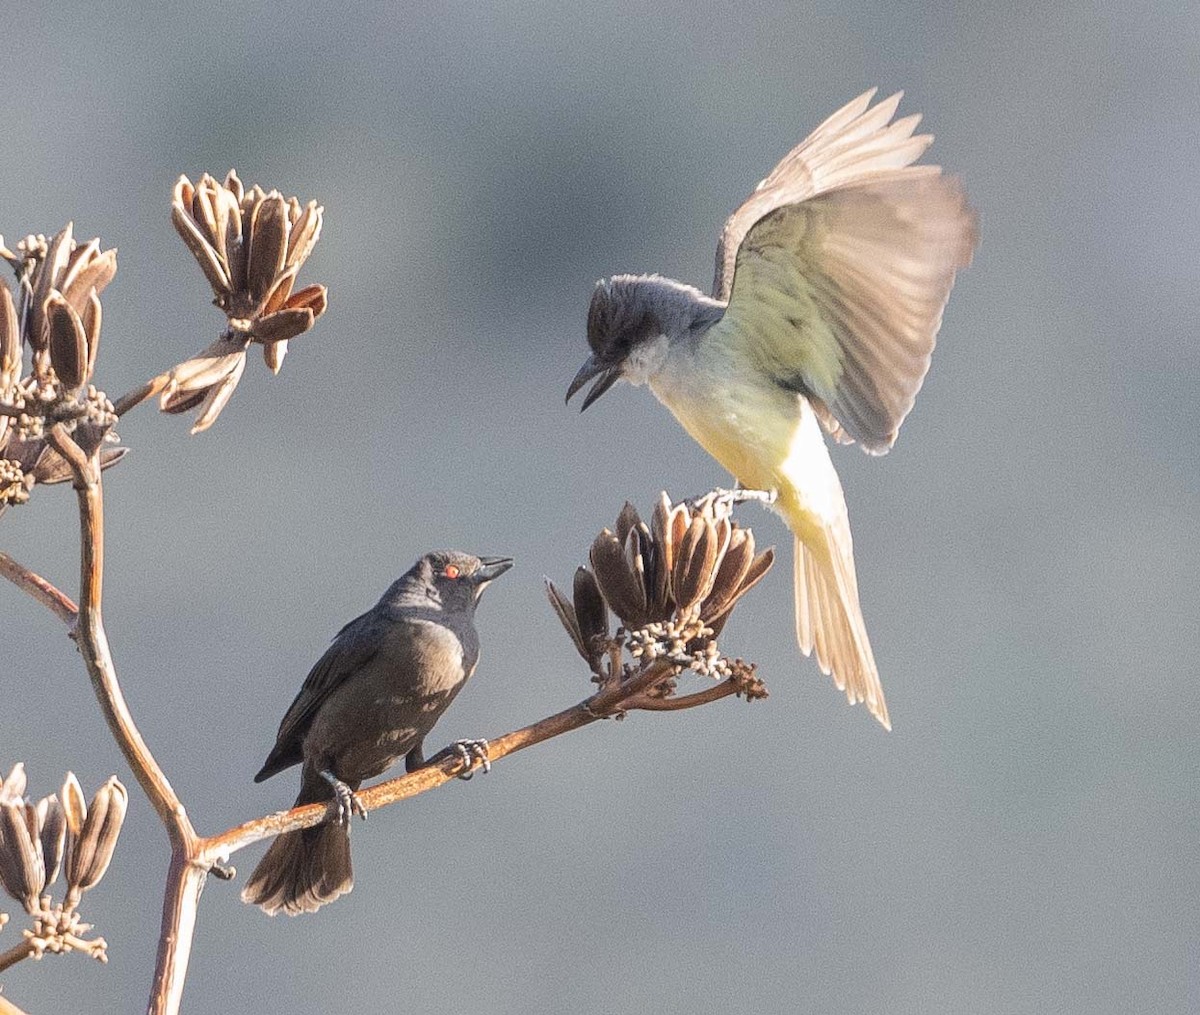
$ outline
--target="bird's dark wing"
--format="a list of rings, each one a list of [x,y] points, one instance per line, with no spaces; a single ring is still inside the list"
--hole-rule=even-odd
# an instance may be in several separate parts
[[[316,713],[334,690],[375,656],[384,640],[381,626],[386,627],[386,622],[378,619],[373,609],[345,625],[309,673],[302,687],[281,722],[275,746],[254,781],[260,781],[301,760],[301,745]]]
[[[957,180],[942,176],[939,166],[913,166],[933,137],[913,134],[919,115],[889,123],[900,99],[899,93],[870,108],[871,90],[836,112],[783,160],[726,223],[718,249],[714,296],[730,304],[714,335],[742,346],[751,364],[781,385],[808,395],[824,427],[840,441],[859,441],[869,452],[882,453],[891,446],[925,376],[946,301],[957,270],[969,263],[976,241],[975,219]]]

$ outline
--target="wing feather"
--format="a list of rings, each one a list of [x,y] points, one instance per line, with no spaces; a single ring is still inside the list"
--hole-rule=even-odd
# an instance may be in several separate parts
[[[256,780],[260,781],[300,760],[303,741],[316,714],[330,695],[377,653],[382,639],[372,635],[374,615],[372,610],[345,625],[310,671],[296,697],[281,721],[276,742]]]
[[[918,115],[890,122],[899,102],[899,93],[871,107],[869,91],[833,115],[783,160],[727,222],[719,246],[714,296],[730,303],[725,315],[754,361],[782,386],[809,395],[826,430],[842,441],[858,440],[869,452],[882,453],[891,446],[927,372],[944,307],[958,269],[969,263],[977,239],[975,220],[958,180],[941,175],[940,167],[911,165],[933,141],[931,135],[915,135]]]

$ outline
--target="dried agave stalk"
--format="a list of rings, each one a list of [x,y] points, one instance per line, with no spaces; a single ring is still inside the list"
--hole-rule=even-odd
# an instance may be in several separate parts
[[[295,197],[286,199],[276,190],[266,193],[258,185],[247,191],[232,169],[221,184],[206,173],[194,186],[185,175],[179,178],[173,193],[172,221],[214,290],[214,302],[227,316],[229,328],[215,343],[171,372],[160,397],[160,409],[174,414],[201,406],[191,432],[201,432],[213,423],[232,395],[244,370],[246,353],[253,342],[262,345],[265,363],[278,374],[290,341],[310,329],[327,307],[327,289],[318,283],[293,292],[296,276],[320,236],[323,208],[312,201],[302,206]]]

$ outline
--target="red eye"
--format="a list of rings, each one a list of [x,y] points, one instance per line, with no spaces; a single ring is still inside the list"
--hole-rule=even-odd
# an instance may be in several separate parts
[[[452,564],[445,567],[444,572],[445,577],[452,579],[458,578],[460,574],[460,569],[455,565]]]

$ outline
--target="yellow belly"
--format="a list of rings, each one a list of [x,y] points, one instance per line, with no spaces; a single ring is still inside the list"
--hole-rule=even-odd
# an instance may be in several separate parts
[[[845,515],[844,499],[821,430],[812,410],[801,396],[758,380],[757,375],[746,378],[726,364],[707,363],[704,370],[695,368],[658,376],[650,382],[655,394],[672,412],[688,433],[746,488],[777,491],[776,511],[784,517],[793,533],[824,559],[828,553],[825,527]]]
[[[685,377],[656,379],[651,384],[655,394],[694,439],[745,487],[753,489],[776,489],[782,484],[778,466],[784,461],[799,415],[796,396],[774,387],[766,387],[753,381],[743,382],[727,373],[717,382],[712,382],[713,372],[697,372]]]

